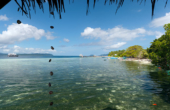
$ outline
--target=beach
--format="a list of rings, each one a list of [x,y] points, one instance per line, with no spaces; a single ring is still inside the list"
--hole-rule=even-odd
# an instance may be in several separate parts
[[[141,64],[152,64],[150,59],[143,59],[133,58],[129,58],[123,59],[123,57],[121,57],[117,58],[121,61],[133,61],[137,62]]]

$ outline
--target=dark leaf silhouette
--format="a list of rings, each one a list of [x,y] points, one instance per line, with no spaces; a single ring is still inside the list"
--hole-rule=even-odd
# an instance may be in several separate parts
[[[54,15],[54,12],[50,12],[50,14]]]
[[[55,26],[50,26],[51,29],[55,28],[53,27]]]
[[[53,91],[50,91],[49,94],[53,94]]]
[[[50,102],[50,106],[54,105],[53,104],[53,102]]]
[[[168,0],[166,0],[165,7],[166,7]]]
[[[2,0],[0,1],[4,1],[0,3],[0,9],[1,9],[11,1],[12,0]]]
[[[33,7],[34,11],[36,11],[35,7],[35,3],[36,1],[40,9],[42,9],[43,13],[44,11],[43,6],[45,2],[45,0],[44,1],[40,0],[22,0],[21,1],[22,6],[17,2],[21,0],[14,0],[15,1],[19,7],[20,8],[21,8],[22,12],[24,12],[27,16],[29,10],[29,16],[31,19],[30,8],[31,7]],[[63,11],[65,12],[64,0],[48,0],[49,10],[50,14],[54,15],[54,11],[56,8],[56,10],[59,15],[59,16],[61,20],[61,12]],[[117,4],[117,8],[115,13],[117,13],[118,9],[122,6],[123,6],[123,4],[125,0],[109,0],[105,0],[104,3],[105,4],[109,1],[109,4],[113,4],[113,3]],[[152,18],[154,14],[154,12],[156,2],[156,0],[151,0],[152,8]],[[87,0],[87,9],[86,14],[88,14],[89,10],[89,4],[90,4],[89,0]],[[141,0],[137,0],[138,3],[140,1],[140,5],[143,1],[145,1],[146,4],[146,0]],[[96,1],[97,0],[94,0],[93,4],[93,8],[95,7]],[[166,0],[165,4],[165,8],[166,7],[168,0]],[[32,6],[31,4],[32,2]],[[70,0],[69,1],[70,3]],[[132,1],[133,3],[133,0]]]
[[[51,62],[51,59],[48,61]]]
[[[20,9],[21,8],[18,8],[18,12]]]
[[[50,73],[51,77],[53,74],[52,70]]]
[[[51,83],[49,83],[49,87],[51,87]]]
[[[18,22],[16,23],[21,24],[21,21],[19,20],[16,21]]]
[[[55,47],[51,46],[51,49],[54,50],[54,48]]]

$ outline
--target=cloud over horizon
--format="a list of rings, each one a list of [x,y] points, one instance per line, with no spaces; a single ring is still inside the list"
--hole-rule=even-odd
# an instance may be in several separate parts
[[[22,24],[24,23],[18,24],[14,23],[10,25],[8,25],[7,30],[2,32],[2,34],[0,34],[0,45],[14,44],[14,43],[23,41],[24,40],[32,38],[35,38],[35,40],[38,40],[42,38],[42,37],[46,37],[48,40],[56,38],[57,37],[55,37],[51,35],[53,33],[51,32],[47,32],[46,34],[45,30],[36,28],[37,27],[27,24]]]
[[[52,54],[58,52],[55,50],[48,49],[34,48],[23,48],[19,46],[15,45],[13,47],[9,48],[6,47],[8,46],[1,46],[0,48],[1,52],[4,51],[2,52],[15,53],[51,53]]]

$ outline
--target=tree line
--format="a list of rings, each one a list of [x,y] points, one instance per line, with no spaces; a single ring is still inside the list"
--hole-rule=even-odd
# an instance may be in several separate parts
[[[162,27],[165,29],[165,33],[159,38],[154,40],[151,43],[150,47],[146,49],[143,49],[142,46],[136,45],[128,47],[126,50],[121,50],[113,51],[109,52],[108,56],[119,57],[123,57],[140,58],[148,58],[152,60],[152,64],[157,65],[155,66],[159,66],[164,70],[170,70],[170,23],[166,24]]]
[[[163,69],[165,70],[169,70],[170,68],[169,64],[170,66],[170,23],[169,23],[167,24],[166,24],[163,26],[165,30],[165,34],[163,34],[160,38],[156,39],[152,42],[151,41],[151,46],[148,48],[147,49],[148,55],[149,53],[149,58],[152,59],[152,63],[159,66]]]
[[[132,46],[131,46],[126,49],[127,50],[123,50],[113,51],[109,52],[108,56],[119,57],[124,57],[139,58],[148,58],[148,54],[146,50],[147,49],[143,49],[142,46],[136,45]]]

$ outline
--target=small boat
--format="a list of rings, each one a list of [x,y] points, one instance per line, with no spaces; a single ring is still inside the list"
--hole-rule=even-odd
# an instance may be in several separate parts
[[[123,59],[126,59],[128,57],[123,57]]]
[[[117,59],[119,58],[112,57],[109,59]]]
[[[13,53],[11,53],[7,55],[9,56],[7,57],[17,57],[19,56]]]

